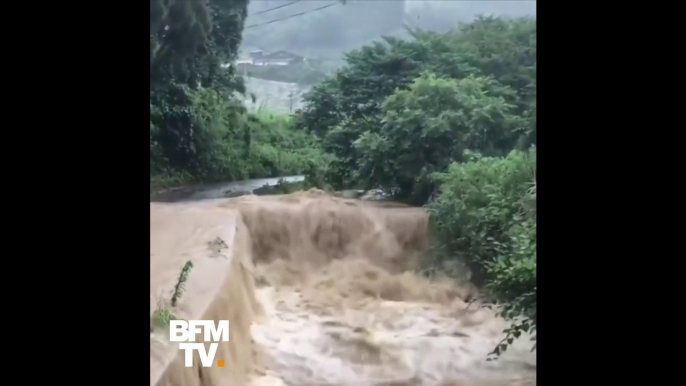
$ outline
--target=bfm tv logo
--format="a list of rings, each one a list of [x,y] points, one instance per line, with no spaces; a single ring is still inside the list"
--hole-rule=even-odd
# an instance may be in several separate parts
[[[170,333],[169,338],[171,342],[195,342],[195,336],[202,331],[198,328],[202,325],[204,334],[204,342],[208,342],[229,341],[229,320],[219,320],[215,328],[214,322],[210,320],[192,320],[188,321],[182,320],[170,320]],[[210,343],[209,348],[209,352],[206,351],[204,343],[179,343],[179,348],[185,351],[185,367],[193,367],[193,351],[197,350],[203,367],[211,367],[214,361],[218,345],[218,343]],[[224,360],[221,359],[217,361],[217,366],[224,367]]]

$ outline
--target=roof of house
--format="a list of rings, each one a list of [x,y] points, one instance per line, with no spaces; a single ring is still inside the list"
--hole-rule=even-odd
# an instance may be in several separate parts
[[[266,54],[262,57],[267,58],[299,58],[297,59],[303,58],[303,56],[290,52],[284,50],[281,50]]]

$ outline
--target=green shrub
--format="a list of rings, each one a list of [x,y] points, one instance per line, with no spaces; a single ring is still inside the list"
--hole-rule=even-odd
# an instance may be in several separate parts
[[[176,181],[212,182],[256,178],[275,177],[297,174],[321,174],[320,169],[327,166],[331,157],[326,155],[313,135],[294,129],[292,116],[260,110],[253,114],[246,112],[239,100],[212,89],[200,88],[196,90],[184,90],[180,93],[190,101],[190,107],[181,109],[173,108],[151,110],[151,151],[150,155],[151,175],[151,186]],[[189,121],[188,131],[172,123],[179,121]]]
[[[470,161],[451,164],[446,173],[434,174],[434,180],[440,187],[440,194],[435,201],[428,205],[437,246],[436,260],[457,260],[465,263],[471,269],[473,282],[483,288],[487,296],[500,305],[500,313],[507,319],[517,321],[507,332],[506,341],[495,350],[500,353],[522,332],[534,332],[536,323],[536,150],[533,146],[528,152],[513,151],[505,158],[483,157],[477,154],[467,153]]]
[[[290,115],[274,113],[261,109],[255,113],[254,117],[257,127],[253,132],[251,151],[251,161],[253,169],[252,177],[277,177],[289,175],[303,174],[313,180],[324,171],[332,157],[323,151],[317,139],[311,134],[295,129],[294,118]]]

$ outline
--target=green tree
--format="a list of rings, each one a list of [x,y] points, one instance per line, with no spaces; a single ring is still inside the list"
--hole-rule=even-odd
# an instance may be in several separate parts
[[[150,71],[151,87],[158,87],[172,83],[186,85],[194,89],[201,85],[209,88],[214,82],[219,81],[226,87],[234,87],[241,92],[241,85],[229,82],[235,73],[233,68],[222,69],[221,65],[235,60],[241,40],[241,35],[247,12],[248,0],[212,0],[205,2],[194,0],[179,0],[168,2],[160,0],[151,0],[150,19],[150,58],[151,66]]]
[[[358,181],[364,181],[366,188],[393,187],[397,196],[421,204],[426,201],[432,190],[429,178],[430,173],[443,170],[454,160],[460,160],[465,149],[480,149],[484,154],[491,155],[503,154],[501,149],[513,148],[518,137],[518,129],[522,121],[514,112],[515,107],[505,101],[512,98],[514,91],[490,78],[468,76],[458,80],[437,78],[434,74],[424,73],[412,83],[408,89],[399,89],[385,101],[382,107],[382,119],[380,129],[375,132],[366,131],[353,143],[357,156],[357,172],[355,176]]]
[[[201,179],[211,175],[221,175],[219,165],[223,158],[216,139],[233,134],[238,138],[245,137],[249,127],[242,123],[240,119],[244,113],[243,105],[233,96],[233,92],[245,92],[241,77],[236,76],[234,66],[222,66],[235,60],[246,15],[248,0],[212,0],[205,2],[194,0],[178,0],[170,2],[155,0],[151,2],[150,71],[150,108],[151,174],[167,173],[171,170],[182,171]],[[208,115],[215,117],[213,121],[208,120]]]
[[[366,181],[390,183],[399,179],[388,174],[394,169],[388,165],[384,168],[379,165],[381,154],[359,154],[375,143],[380,149],[397,139],[386,129],[384,101],[396,92],[410,89],[412,83],[421,73],[428,71],[443,79],[463,80],[469,77],[491,79],[493,87],[501,89],[494,96],[502,97],[503,103],[513,107],[506,113],[520,117],[515,134],[490,143],[484,142],[487,147],[474,149],[488,153],[492,152],[490,146],[495,146],[503,153],[515,148],[524,148],[535,142],[535,111],[536,31],[535,20],[527,18],[508,20],[496,18],[481,18],[472,23],[461,25],[458,29],[443,34],[418,30],[410,31],[414,39],[409,41],[388,37],[345,55],[347,65],[332,78],[315,87],[305,98],[305,106],[299,113],[299,127],[322,138],[326,149],[336,156],[327,179],[336,187],[357,185],[360,176],[376,176]],[[409,181],[404,186],[390,185],[382,187],[391,190],[408,191]],[[399,111],[405,109],[396,103],[393,108]],[[359,157],[369,157],[366,161],[358,162]],[[384,145],[379,139],[389,142]],[[434,151],[431,147],[424,152]],[[510,92],[500,92],[509,88]]]

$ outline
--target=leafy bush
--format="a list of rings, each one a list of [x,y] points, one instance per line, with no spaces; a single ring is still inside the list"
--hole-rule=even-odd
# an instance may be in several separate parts
[[[255,113],[254,120],[257,126],[253,131],[251,154],[252,169],[250,177],[273,177],[298,174],[304,174],[308,177],[313,178],[323,172],[331,161],[332,157],[323,151],[317,139],[312,135],[295,129],[293,116],[276,114],[260,109]]]
[[[251,178],[274,177],[296,174],[317,174],[321,168],[326,168],[331,159],[321,149],[315,137],[302,131],[295,130],[292,117],[260,110],[253,114],[247,113],[239,100],[212,88],[200,88],[196,90],[184,89],[183,94],[190,102],[190,107],[182,109],[170,109],[166,112],[156,113],[151,110],[151,181],[179,181],[178,176],[185,176],[191,180],[204,182],[223,181]],[[178,121],[178,114],[190,123],[179,130],[177,126],[164,126],[165,123]]]
[[[437,260],[454,259],[464,261],[473,273],[472,280],[478,285],[483,285],[487,295],[502,305],[500,311],[505,318],[517,321],[507,333],[505,342],[496,349],[496,353],[503,351],[511,341],[523,332],[535,331],[536,318],[536,151],[534,146],[528,152],[513,151],[505,158],[483,157],[477,154],[467,153],[470,158],[467,162],[451,164],[446,173],[435,174],[434,179],[440,186],[440,194],[436,200],[428,205],[438,249]]]

